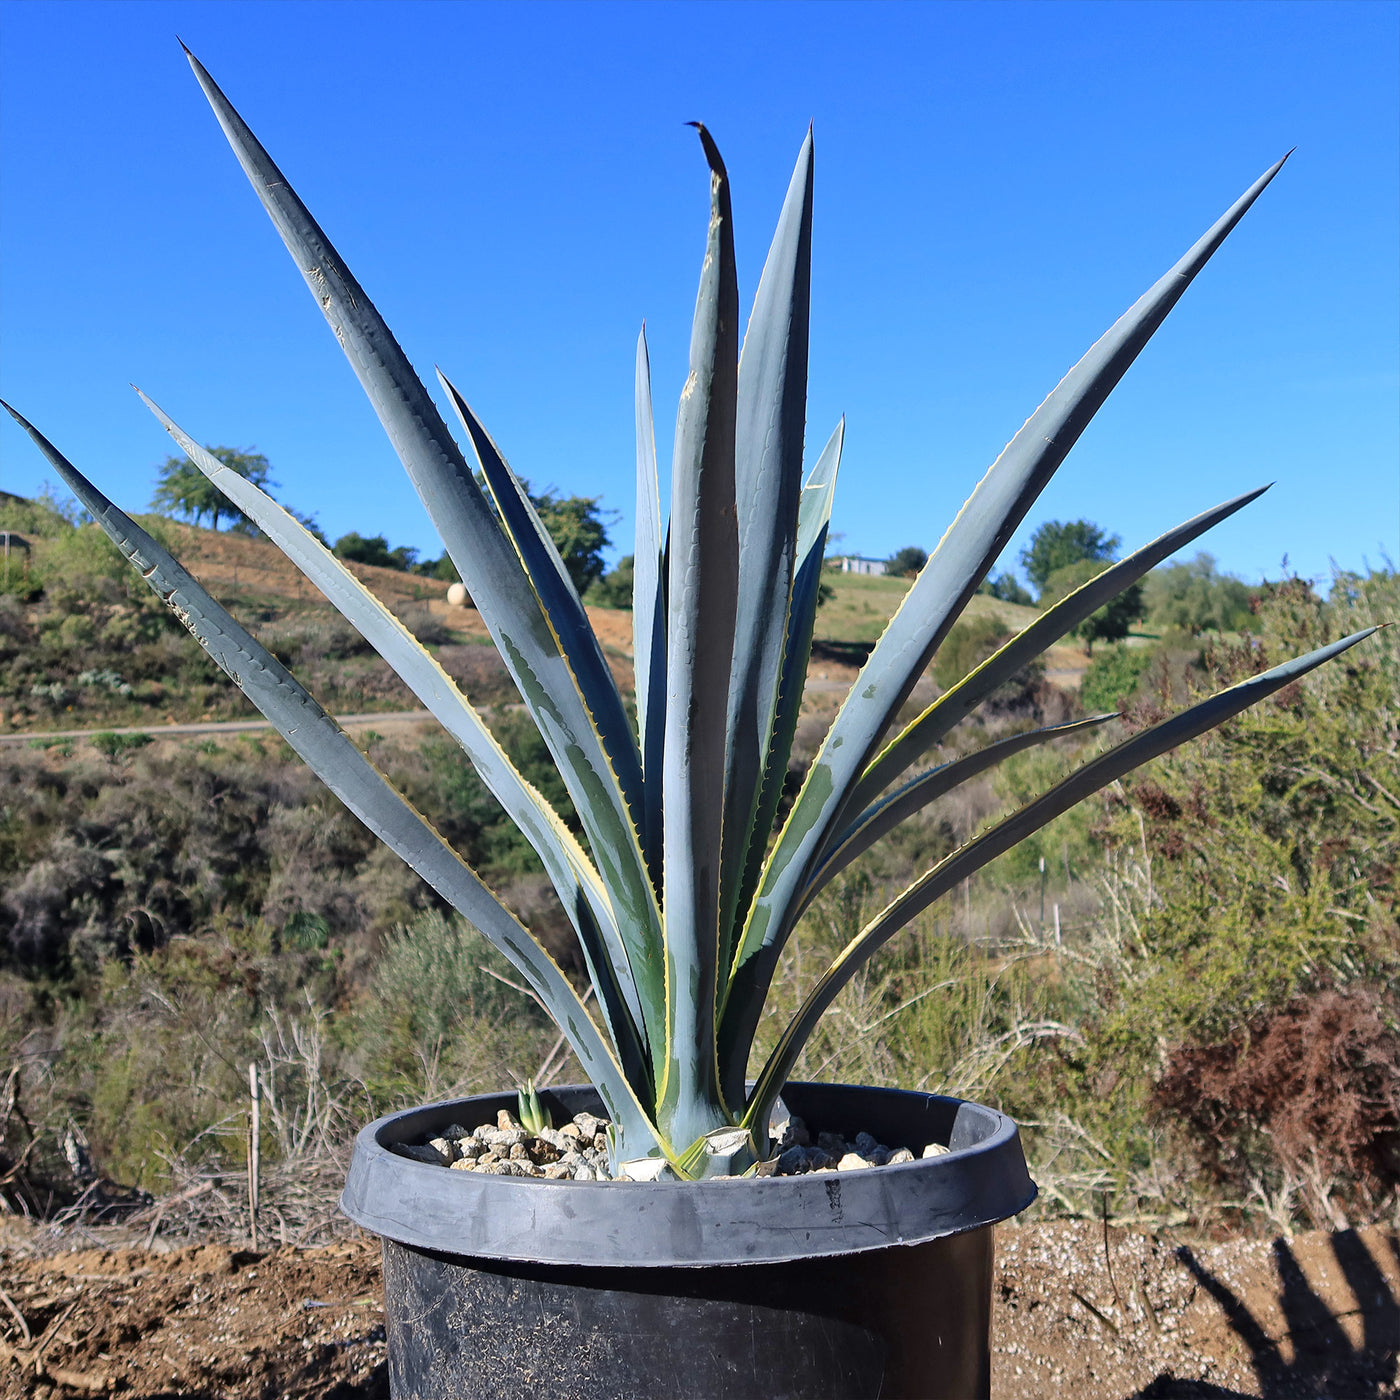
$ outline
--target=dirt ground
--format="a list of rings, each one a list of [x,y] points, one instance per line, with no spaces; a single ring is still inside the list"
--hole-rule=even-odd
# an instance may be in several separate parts
[[[1187,1246],[1126,1229],[1110,1229],[1106,1255],[1102,1226],[1085,1221],[1006,1226],[999,1233],[994,1294],[994,1400],[1024,1400],[1063,1395],[1082,1400],[1182,1400],[1187,1397],[1346,1400],[1395,1396],[1400,1338],[1400,1239],[1381,1229],[1300,1235],[1290,1242],[1245,1240]],[[218,1245],[161,1249],[100,1247],[74,1233],[57,1240],[14,1220],[0,1223],[0,1397],[44,1400],[110,1393],[145,1400],[365,1400],[388,1396],[378,1250],[368,1237],[319,1248],[255,1251]]]

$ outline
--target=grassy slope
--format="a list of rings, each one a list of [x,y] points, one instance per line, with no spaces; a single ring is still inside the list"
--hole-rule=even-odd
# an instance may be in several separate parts
[[[0,732],[224,719],[251,716],[250,706],[212,674],[198,682],[194,670],[136,676],[138,657],[104,626],[111,616],[92,586],[76,580],[76,592],[64,593],[65,573],[74,538],[65,523],[36,503],[7,498],[0,523],[22,528],[31,545],[30,574],[45,581],[45,594],[22,606],[27,631],[15,644],[31,655],[0,696]],[[375,657],[336,646],[337,615],[270,542],[163,521],[173,553],[252,631],[292,663],[320,699],[337,711],[406,709],[415,703]],[[429,640],[470,694],[484,703],[513,699],[481,619],[474,610],[448,606],[446,582],[354,563],[354,574]],[[877,637],[911,585],[907,579],[846,575],[831,570],[824,579],[834,593],[817,614],[816,640],[845,649],[852,664]],[[77,668],[107,670],[138,682],[134,696],[120,696],[97,687],[75,685],[57,636],[59,615],[88,608],[97,625],[65,653]],[[624,691],[631,689],[631,620],[624,610],[589,608],[596,629]],[[1024,627],[1035,611],[979,595],[970,602],[966,617],[997,616],[1013,629]],[[1086,663],[1079,646],[1054,648],[1047,659],[1053,680],[1075,687]],[[32,694],[34,684],[67,683],[70,694],[55,703]],[[854,679],[854,666],[822,664],[821,678],[828,682]],[[167,646],[174,658],[185,644],[177,637]],[[50,647],[34,649],[35,638],[51,638]],[[145,656],[145,671],[160,663]]]
[[[0,627],[0,734],[253,717],[253,709],[156,605],[91,525],[77,532],[39,504],[10,497],[0,502],[0,527],[18,530],[31,545],[28,561],[15,554]],[[417,703],[380,660],[363,647],[327,601],[266,541],[162,520],[159,527],[174,555],[335,713],[414,709]],[[446,582],[354,563],[350,569],[428,644],[470,697],[482,704],[514,701],[514,694],[480,616],[472,609],[448,605]],[[621,682],[630,684],[630,616],[598,609],[594,623]],[[80,678],[97,672],[114,679],[112,686]]]

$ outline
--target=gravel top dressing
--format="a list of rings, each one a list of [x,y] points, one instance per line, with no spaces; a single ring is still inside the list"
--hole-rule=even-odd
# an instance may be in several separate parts
[[[615,1179],[609,1167],[607,1120],[583,1111],[559,1128],[547,1127],[533,1134],[509,1110],[501,1109],[494,1124],[481,1124],[472,1128],[452,1123],[424,1142],[393,1144],[391,1150],[406,1158],[452,1169],[497,1175],[580,1181],[653,1179],[663,1165],[659,1158],[625,1164]],[[753,1176],[787,1176],[821,1172],[843,1172],[915,1161],[916,1153],[908,1147],[890,1148],[863,1131],[850,1140],[830,1132],[812,1133],[800,1117],[791,1116],[781,1134],[775,1154],[755,1166]],[[923,1159],[945,1154],[949,1149],[939,1143],[928,1143],[917,1155]]]

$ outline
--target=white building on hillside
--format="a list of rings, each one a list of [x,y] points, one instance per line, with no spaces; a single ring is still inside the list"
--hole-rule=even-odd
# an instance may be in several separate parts
[[[887,560],[852,555],[834,557],[826,561],[827,567],[839,568],[841,572],[877,576],[883,575],[886,571]]]

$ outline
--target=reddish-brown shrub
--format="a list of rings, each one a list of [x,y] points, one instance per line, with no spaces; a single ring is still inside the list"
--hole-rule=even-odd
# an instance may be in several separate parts
[[[1255,1179],[1278,1178],[1280,1172],[1298,1181],[1330,1176],[1343,1197],[1359,1192],[1371,1198],[1400,1184],[1400,993],[1359,988],[1342,991],[1327,989],[1299,998],[1228,1043],[1176,1049],[1154,1091],[1156,1109],[1191,1126],[1202,1161],[1220,1180],[1247,1190]]]

